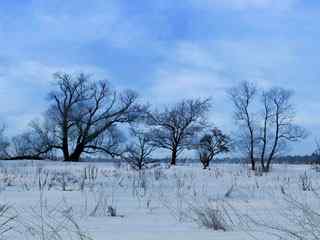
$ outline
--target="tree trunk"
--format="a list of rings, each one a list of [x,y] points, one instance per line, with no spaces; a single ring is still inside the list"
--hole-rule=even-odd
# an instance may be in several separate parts
[[[256,169],[255,163],[254,152],[254,137],[253,133],[254,134],[252,129],[250,127],[250,153],[251,167],[254,172]]]
[[[209,162],[203,162],[203,169],[206,170],[209,166]]]
[[[256,170],[255,161],[254,157],[251,157],[251,168],[254,172]]]
[[[261,165],[262,169],[265,169],[266,168],[264,158],[261,158]]]
[[[275,138],[271,153],[270,153],[266,166],[266,172],[269,172],[270,168],[270,165],[272,161],[273,160],[277,150],[279,139],[280,126],[279,119],[279,111],[277,107],[276,118],[276,129]]]
[[[250,154],[251,168],[254,172],[256,170],[254,154],[254,132],[251,122],[250,117],[250,113],[249,115],[248,110],[246,107],[245,112],[247,120],[247,126],[249,130],[250,134]]]
[[[63,137],[62,147],[63,155],[65,161],[70,161],[68,142],[68,138],[67,137]]]
[[[263,170],[265,167],[265,156],[267,141],[267,131],[266,133],[267,129],[266,130],[267,126],[266,123],[265,121],[264,130],[263,145],[263,147],[261,155],[261,166]]]
[[[63,146],[63,151],[64,161],[70,161],[69,150],[68,152],[68,147]]]
[[[266,165],[262,167],[262,171],[266,173],[268,173],[270,170],[270,162],[266,162],[268,163]]]
[[[63,156],[65,161],[70,161],[69,150],[69,144],[68,140],[69,134],[68,128],[67,113],[65,113],[65,118],[62,127],[62,135],[63,133],[62,142],[62,146]],[[67,112],[66,109],[65,112]]]
[[[175,148],[171,150],[173,151],[172,152],[171,165],[175,165],[174,166],[176,165],[177,155],[177,149]]]
[[[73,161],[76,162],[80,161],[81,154],[82,154],[84,150],[84,146],[80,144],[81,145],[77,145],[74,151],[70,156],[69,159],[69,161]]]
[[[207,169],[209,167],[210,161],[210,157],[205,155],[201,155],[203,156],[200,156],[200,162],[202,163],[203,167],[203,169]]]

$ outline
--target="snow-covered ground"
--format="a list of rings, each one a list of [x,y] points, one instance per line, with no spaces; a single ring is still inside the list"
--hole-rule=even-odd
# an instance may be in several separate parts
[[[155,240],[171,239],[175,240],[218,239],[277,239],[279,232],[270,228],[274,227],[298,229],[291,217],[298,211],[293,206],[295,202],[307,204],[318,210],[319,199],[316,194],[320,178],[320,174],[307,165],[279,165],[273,166],[272,172],[261,176],[248,170],[248,166],[235,164],[213,165],[210,170],[204,170],[197,164],[173,167],[169,169],[164,166],[139,173],[133,171],[124,166],[120,167],[105,163],[66,163],[43,161],[0,161],[0,203],[11,206],[6,215],[16,217],[9,223],[12,229],[6,233],[4,239],[57,239],[61,235],[65,239],[82,239],[76,236],[88,236],[95,240]],[[216,214],[225,230],[215,231],[204,226],[202,215],[211,209]],[[110,216],[115,209],[115,216]]]

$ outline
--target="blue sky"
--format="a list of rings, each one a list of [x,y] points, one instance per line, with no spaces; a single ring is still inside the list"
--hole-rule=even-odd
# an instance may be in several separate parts
[[[216,124],[230,132],[233,128],[231,105],[224,91],[241,80],[257,81],[262,87],[277,86],[287,87],[295,91],[295,103],[297,107],[298,122],[311,132],[309,139],[295,147],[292,153],[307,153],[313,151],[315,138],[320,135],[320,62],[318,58],[320,54],[320,29],[318,25],[320,16],[320,2],[315,0],[160,0],[156,1],[146,0],[133,1],[127,0],[66,1],[60,0],[40,1],[13,0],[0,2],[0,99],[1,103],[0,116],[7,124],[12,135],[24,129],[30,120],[39,117],[46,107],[46,94],[52,83],[52,73],[59,71],[78,72],[82,71],[93,74],[95,78],[108,78],[115,87],[136,89],[143,99],[155,104],[169,104],[182,98],[201,96],[212,96],[214,101],[214,109],[211,117]]]

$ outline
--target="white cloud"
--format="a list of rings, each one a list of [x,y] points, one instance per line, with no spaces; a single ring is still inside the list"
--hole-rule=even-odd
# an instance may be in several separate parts
[[[229,130],[233,128],[232,113],[231,105],[226,94],[226,90],[240,81],[245,80],[253,81],[257,82],[259,86],[267,88],[273,86],[292,88],[297,93],[294,100],[297,105],[298,122],[307,127],[313,125],[314,121],[308,120],[308,116],[315,110],[315,105],[310,104],[305,108],[302,103],[302,99],[307,97],[301,90],[306,87],[304,83],[297,81],[296,73],[299,66],[299,57],[296,53],[294,45],[289,42],[267,41],[242,40],[240,41],[217,41],[198,44],[187,42],[181,42],[173,49],[169,50],[166,54],[166,59],[158,68],[156,72],[148,94],[148,99],[157,104],[169,104],[184,98],[195,97],[213,97],[213,113],[211,117],[213,122],[224,128]]]
[[[2,93],[10,94],[16,90],[27,88],[31,88],[44,89],[49,87],[53,79],[53,74],[57,72],[65,72],[75,74],[82,73],[93,74],[92,77],[100,79],[105,79],[110,78],[110,74],[105,70],[102,69],[95,66],[87,65],[50,65],[35,61],[23,61],[19,62],[12,62],[0,65],[0,80],[4,87],[2,89]],[[7,89],[10,90],[12,91],[7,91]]]
[[[107,79],[111,78],[109,73],[95,66],[85,65],[70,65],[64,66],[48,65],[34,61],[27,61],[23,62],[14,62],[0,65],[0,83],[1,81],[0,98],[1,105],[0,112],[0,119],[10,126],[10,134],[14,134],[23,130],[31,120],[37,117],[41,117],[47,106],[46,97],[51,86],[53,73],[60,71],[71,73],[78,73],[82,72],[92,74],[93,79]]]
[[[200,7],[204,7],[215,8],[220,7],[238,10],[260,9],[261,10],[266,9],[274,11],[287,11],[291,9],[300,0],[203,0],[205,1],[190,0],[193,4],[195,6]]]
[[[214,80],[216,74],[215,70],[219,70],[219,63],[216,63],[215,59],[211,57],[208,53],[198,46],[186,43],[182,43],[173,51],[169,51],[168,61],[159,67],[155,74],[155,80],[152,86],[151,95],[159,99],[169,101],[189,97],[193,97],[196,95],[207,96],[210,92],[208,86],[215,85]]]
[[[271,41],[243,41],[225,41],[203,42],[199,44],[188,42],[181,42],[177,44],[175,48],[167,51],[164,63],[161,64],[156,71],[150,94],[153,98],[164,99],[168,101],[185,97],[214,95],[219,94],[227,88],[239,81],[248,80],[258,82],[260,86],[267,87],[276,80],[278,85],[286,85],[288,78],[282,78],[282,76],[290,71],[290,68],[295,66],[296,57],[293,47],[289,44],[280,43],[276,44]],[[286,69],[285,73],[281,73]]]
[[[114,47],[121,48],[128,48],[140,42],[147,37],[141,25],[135,23],[135,16],[129,16],[125,14],[119,2],[115,0],[105,1],[99,1],[82,2],[72,0],[68,1],[58,1],[59,4],[53,2],[52,4],[48,3],[43,4],[43,1],[34,1],[32,7],[33,8],[32,15],[34,23],[40,33],[45,33],[45,36],[40,36],[40,41],[42,38],[49,39],[52,41],[57,40],[58,43],[72,43],[76,47],[81,44],[85,44],[97,41],[102,41]],[[37,41],[37,39],[32,40]]]

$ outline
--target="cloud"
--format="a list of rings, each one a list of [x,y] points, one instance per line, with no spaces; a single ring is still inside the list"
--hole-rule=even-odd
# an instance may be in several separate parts
[[[191,0],[194,6],[204,8],[202,7],[216,8],[220,7],[225,8],[236,10],[250,10],[254,9],[259,10],[269,10],[276,11],[278,12],[291,10],[296,4],[299,0],[280,0],[282,1],[276,0],[209,0],[201,1]]]
[[[114,0],[107,1],[81,2],[73,0],[68,1],[53,1],[53,3],[45,4],[41,1],[35,1],[32,6],[33,9],[32,13],[34,18],[33,23],[43,34],[47,29],[46,38],[51,38],[51,42],[55,39],[62,43],[85,44],[89,42],[104,41],[114,47],[119,48],[128,48],[132,45],[138,44],[145,36],[144,30],[137,24],[136,25],[134,16],[125,15],[123,7],[118,1]]]
[[[219,93],[237,82],[245,80],[256,81],[263,87],[269,87],[276,79],[278,85],[283,86],[287,84],[287,78],[282,78],[282,70],[287,74],[291,67],[295,66],[297,57],[293,47],[288,44],[281,43],[275,44],[271,41],[240,40],[236,41],[228,40],[222,41],[218,41],[204,42],[200,44],[189,42],[183,42],[177,43],[175,47],[167,52],[166,59],[158,68],[155,72],[155,76],[152,85],[150,95],[163,99],[177,99],[185,97],[215,95]]]
[[[196,97],[212,97],[213,101],[213,111],[210,119],[216,124],[224,129],[230,131],[234,129],[232,118],[232,106],[226,94],[226,90],[230,87],[235,85],[240,81],[247,80],[256,82],[261,87],[266,88],[277,86],[292,89],[297,93],[294,98],[294,102],[297,107],[297,122],[305,127],[309,129],[319,129],[320,125],[314,119],[320,118],[320,114],[316,109],[319,98],[307,101],[308,95],[316,95],[316,91],[299,79],[304,78],[306,82],[310,76],[304,74],[299,67],[304,61],[297,50],[296,45],[289,41],[276,41],[269,39],[264,41],[251,39],[253,40],[232,40],[204,42],[200,44],[192,42],[181,42],[176,44],[175,47],[167,51],[165,61],[159,65],[148,93],[148,99],[157,104],[169,104],[185,98]],[[300,146],[296,146],[299,151],[306,148]],[[313,115],[316,118],[309,118]],[[308,143],[310,147],[310,139]]]
[[[210,87],[220,87],[217,85],[224,85],[219,76],[219,71],[223,71],[221,64],[207,51],[202,47],[189,43],[184,42],[177,45],[175,49],[168,51],[167,60],[155,71],[155,79],[152,85],[150,95],[159,99],[166,101],[170,101],[187,97],[202,96],[210,95]]]
[[[49,65],[33,61],[20,62],[9,62],[0,65],[0,80],[1,84],[0,95],[0,101],[2,104],[0,110],[0,119],[10,126],[10,134],[14,134],[22,131],[32,119],[41,117],[47,106],[46,97],[49,91],[52,87],[53,77],[53,73],[58,72],[78,73],[82,72],[92,74],[94,79],[107,79],[111,78],[109,73],[95,66],[85,65],[71,65],[67,66]]]

